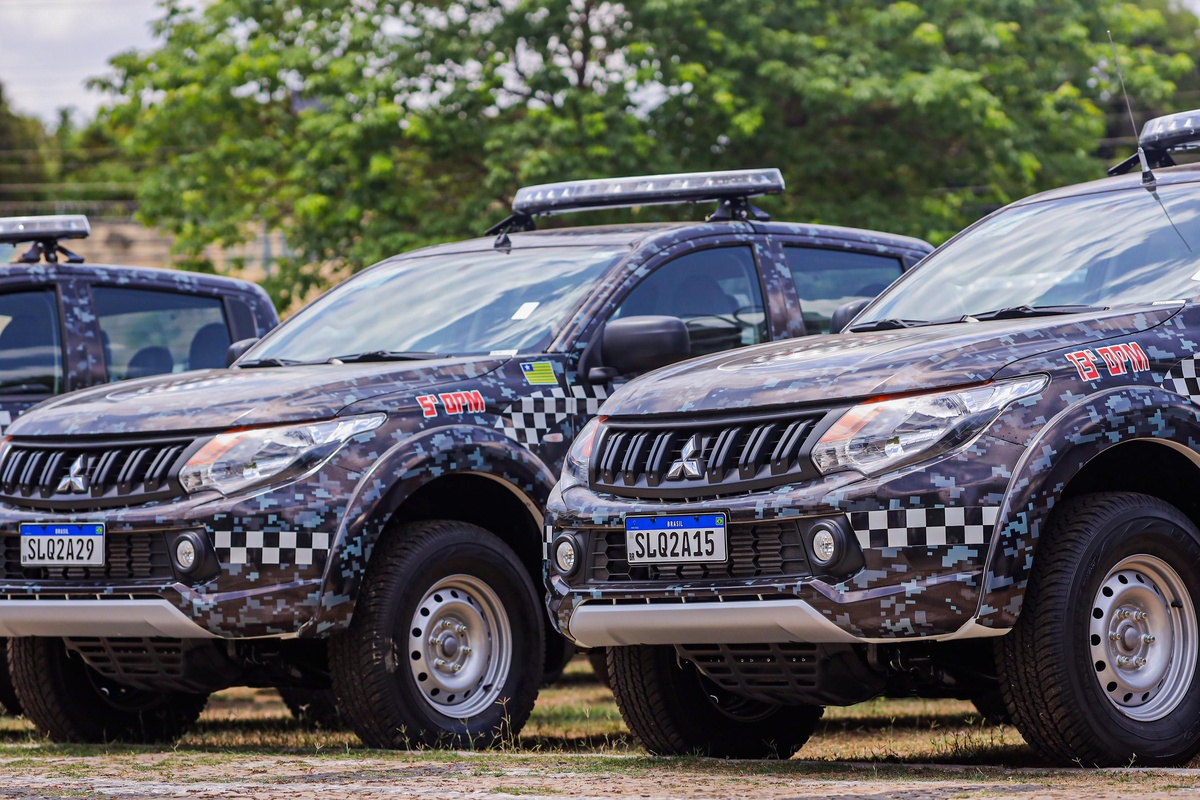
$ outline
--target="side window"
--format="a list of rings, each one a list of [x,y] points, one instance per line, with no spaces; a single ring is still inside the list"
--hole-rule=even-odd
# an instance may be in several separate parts
[[[761,290],[751,247],[737,246],[702,250],[684,254],[658,268],[633,289],[614,314],[613,318],[653,315],[667,315],[682,318],[689,330],[693,357],[766,341],[766,320]]]
[[[169,292],[97,286],[92,290],[104,347],[109,381],[137,378],[158,374],[224,366],[224,355],[231,341],[221,299]]]
[[[51,289],[0,294],[0,394],[57,394],[63,390],[63,368],[61,334],[56,290]]]
[[[897,258],[844,250],[830,250],[807,247],[785,246],[784,250],[800,301],[807,333],[828,333],[832,314],[840,306],[859,299],[874,297],[899,277],[902,271],[901,263]]]

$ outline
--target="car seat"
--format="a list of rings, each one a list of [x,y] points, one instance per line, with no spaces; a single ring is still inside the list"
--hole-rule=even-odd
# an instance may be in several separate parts
[[[153,375],[169,373],[173,371],[174,361],[170,352],[166,347],[158,346],[149,346],[141,349],[132,357],[126,369],[126,379],[142,378]]]
[[[190,344],[187,369],[193,370],[225,367],[225,357],[231,342],[228,330],[223,323],[211,323],[201,327],[194,336]]]

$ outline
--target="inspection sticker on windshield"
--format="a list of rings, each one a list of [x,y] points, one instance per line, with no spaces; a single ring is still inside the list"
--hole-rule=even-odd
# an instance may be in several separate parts
[[[682,563],[718,563],[727,561],[727,516],[723,514],[702,514],[698,515],[676,515],[630,516],[625,519],[627,558],[630,565]]]
[[[557,385],[558,381],[555,375],[552,362],[542,361],[543,362],[521,363],[520,367],[526,383],[530,385]]]
[[[21,566],[104,566],[104,552],[105,525],[101,523],[73,524],[36,524],[22,523],[20,527],[21,542],[20,553]]]
[[[1095,350],[1085,349],[1068,353],[1064,356],[1076,368],[1080,378],[1089,382],[1101,378],[1100,367],[1104,367],[1110,376],[1114,376],[1149,371],[1150,367],[1148,357],[1137,343],[1129,342],[1100,347]]]

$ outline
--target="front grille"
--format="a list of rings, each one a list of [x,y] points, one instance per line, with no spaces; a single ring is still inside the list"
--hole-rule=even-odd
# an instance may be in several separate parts
[[[598,490],[620,496],[661,499],[713,497],[742,493],[770,486],[818,477],[810,458],[810,438],[827,411],[816,411],[768,416],[758,415],[703,422],[692,420],[655,423],[609,421],[592,457],[592,486]]]
[[[590,572],[591,580],[601,582],[633,582],[666,580],[741,579],[784,576],[805,576],[811,574],[798,526],[793,521],[731,525],[728,530],[728,560],[723,563],[672,565],[629,565],[624,530],[597,530],[591,537]]]
[[[0,463],[0,500],[14,506],[37,509],[56,510],[60,509],[81,510],[121,506],[169,498],[183,494],[177,480],[178,465],[194,440],[190,438],[108,443],[12,442],[4,450]]]
[[[123,579],[174,579],[174,574],[166,540],[167,532],[155,531],[130,533],[108,532],[105,536],[105,565],[89,567],[22,567],[20,560],[21,537],[17,535],[3,536],[2,557],[0,572],[6,582],[21,581],[56,582]]]
[[[694,663],[704,675],[719,686],[737,695],[772,703],[792,704],[802,701],[818,684],[819,672],[818,645],[803,643],[782,643],[778,644],[710,644],[677,646],[677,650],[682,657]]]

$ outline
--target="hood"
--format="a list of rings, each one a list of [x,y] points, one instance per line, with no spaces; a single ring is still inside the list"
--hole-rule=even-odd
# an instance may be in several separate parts
[[[1073,315],[985,321],[885,331],[814,336],[727,352],[664,368],[627,384],[606,403],[602,412],[611,416],[729,410],[814,403],[827,403],[982,382],[1014,362],[1054,350],[1139,332],[1160,324],[1178,311],[1178,307],[1149,306],[1136,309]]]
[[[327,419],[354,403],[397,393],[408,394],[432,386],[481,376],[501,366],[507,358],[478,357],[418,361],[195,371],[180,375],[165,375],[91,388],[63,396],[18,419],[6,433],[18,436],[106,435],[133,433],[211,430]]]

